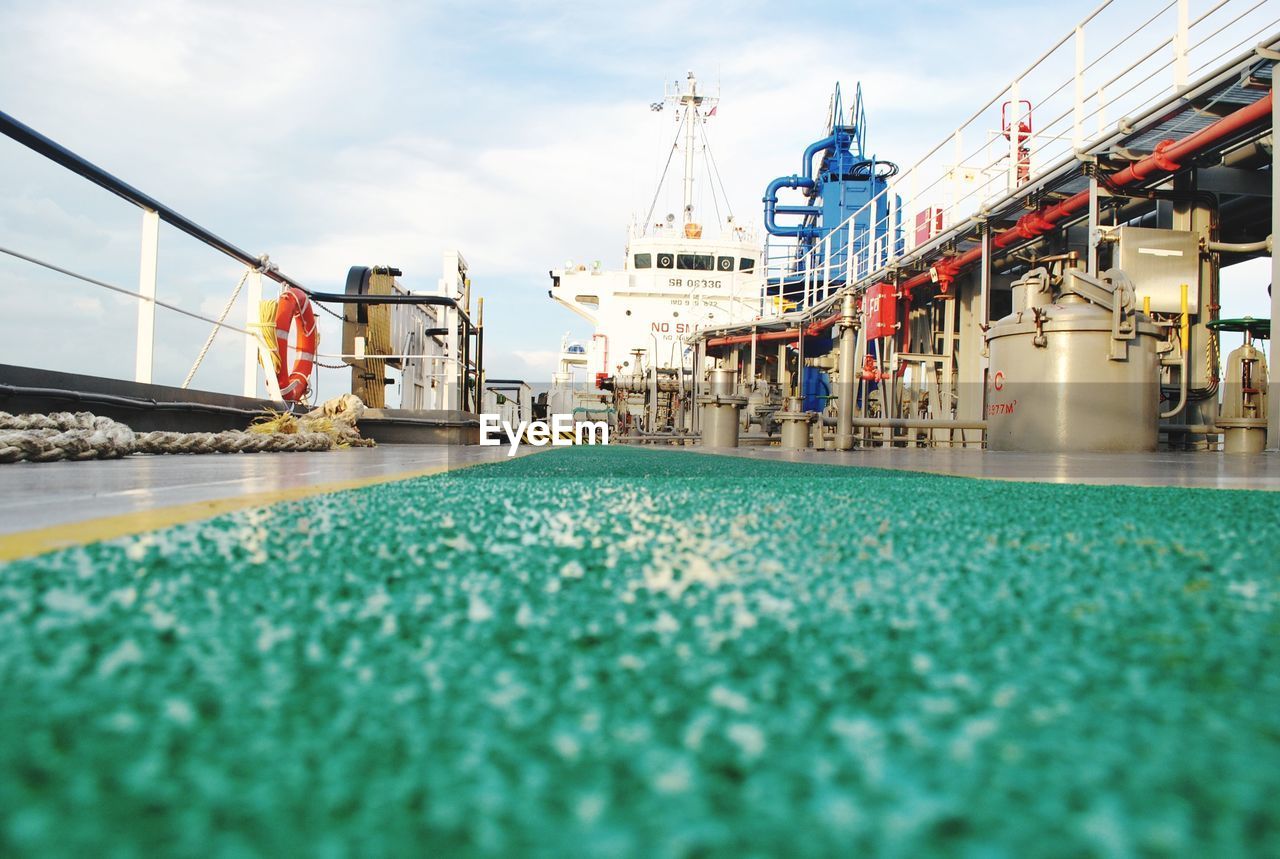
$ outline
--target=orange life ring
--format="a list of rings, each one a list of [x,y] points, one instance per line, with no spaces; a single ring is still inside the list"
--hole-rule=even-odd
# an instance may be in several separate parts
[[[318,339],[318,331],[312,306],[306,294],[296,287],[287,287],[279,299],[275,319],[277,350],[280,359],[277,371],[277,380],[284,400],[294,402],[302,400],[309,391],[309,378],[313,370]],[[297,355],[292,367],[288,361],[288,342],[290,331],[295,320],[298,324]]]

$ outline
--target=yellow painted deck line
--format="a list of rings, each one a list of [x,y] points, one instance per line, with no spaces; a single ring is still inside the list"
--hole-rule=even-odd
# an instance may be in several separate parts
[[[57,550],[141,533],[210,518],[239,510],[298,500],[317,495],[327,494],[439,474],[488,463],[489,459],[472,462],[437,466],[427,469],[295,487],[164,507],[159,507],[123,514],[67,523],[0,536],[0,563]]]

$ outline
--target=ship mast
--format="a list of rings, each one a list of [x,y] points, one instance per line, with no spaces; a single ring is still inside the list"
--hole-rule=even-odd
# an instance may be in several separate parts
[[[687,73],[688,90],[680,96],[680,103],[683,107],[684,115],[682,119],[685,130],[684,153],[685,157],[683,189],[683,224],[690,224],[693,220],[693,202],[695,127],[698,119],[696,111],[702,99],[697,94],[697,81],[693,71]]]
[[[714,115],[719,95],[706,96],[699,93],[697,78],[691,70],[686,76],[687,86],[682,89],[678,80],[666,86],[665,103],[671,103],[679,112],[679,125],[647,214],[644,220],[645,230],[649,226],[666,181],[675,153],[683,148],[684,160],[682,225],[694,224],[694,181],[696,150],[700,126],[703,134],[703,146],[709,166],[714,166],[714,160],[705,142],[705,118]],[[650,106],[653,111],[662,111],[665,102],[654,102]],[[668,216],[669,223],[674,221],[674,213]],[[714,181],[709,187],[715,195]]]

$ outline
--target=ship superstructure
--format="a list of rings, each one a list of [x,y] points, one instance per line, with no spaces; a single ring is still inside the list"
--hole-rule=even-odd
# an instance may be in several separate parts
[[[646,218],[630,225],[622,269],[605,271],[599,263],[567,265],[551,272],[550,296],[594,325],[594,333],[586,343],[563,341],[550,396],[550,410],[595,420],[608,416],[620,427],[638,432],[654,432],[680,425],[679,416],[688,412],[693,369],[692,353],[684,340],[704,328],[739,323],[760,317],[763,307],[762,248],[754,231],[736,222],[724,198],[722,211],[716,194],[723,195],[706,134],[707,119],[714,115],[719,97],[703,94],[692,71],[683,84],[668,85],[665,103],[654,103],[653,109],[674,108],[678,130]],[[682,211],[657,217],[657,207],[677,153],[683,156]],[[709,227],[694,200],[698,181],[704,183],[718,222]],[[695,175],[699,157],[709,167],[702,176]]]

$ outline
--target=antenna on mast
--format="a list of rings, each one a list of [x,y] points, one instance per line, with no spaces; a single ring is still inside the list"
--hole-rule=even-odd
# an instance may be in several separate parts
[[[685,158],[683,188],[683,223],[687,225],[693,222],[693,177],[696,111],[701,99],[697,93],[697,80],[693,72],[689,71],[687,75],[688,88],[680,100],[685,118],[684,154]]]
[[[674,153],[682,150],[684,157],[684,169],[682,187],[682,225],[696,224],[694,217],[694,178],[697,136],[706,116],[713,116],[720,97],[703,95],[699,90],[699,82],[693,71],[688,71],[683,89],[679,80],[674,81],[667,87],[664,102],[670,102],[676,110],[677,132],[645,222],[650,223]],[[652,110],[661,112],[664,103],[656,102],[650,105]],[[715,187],[711,185],[711,193],[715,194]],[[705,126],[702,130],[705,142]]]

